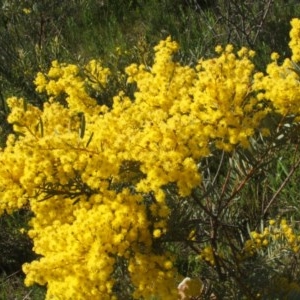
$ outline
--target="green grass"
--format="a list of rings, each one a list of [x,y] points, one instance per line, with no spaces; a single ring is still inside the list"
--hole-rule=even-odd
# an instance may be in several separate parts
[[[23,282],[24,278],[18,271],[9,275],[3,274],[0,277],[0,299],[7,300],[41,300],[45,299],[45,288],[37,286],[29,287],[30,288],[25,287]]]
[[[32,214],[27,210],[20,210],[11,215],[4,214],[0,218],[0,254],[1,252],[0,261],[0,299],[11,300],[27,299],[28,300],[41,300],[45,298],[45,288],[36,286],[30,287],[28,288],[24,286],[24,275],[21,270],[22,264],[33,260],[36,256],[32,250],[32,242],[26,234],[21,233],[20,229],[28,227],[28,221]]]

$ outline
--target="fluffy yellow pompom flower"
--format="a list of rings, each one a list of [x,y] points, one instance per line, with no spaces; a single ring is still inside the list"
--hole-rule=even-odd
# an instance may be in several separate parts
[[[289,44],[290,47],[292,51],[292,60],[295,62],[300,62],[300,20],[295,18],[291,20],[292,29],[290,32],[290,36],[291,40]]]

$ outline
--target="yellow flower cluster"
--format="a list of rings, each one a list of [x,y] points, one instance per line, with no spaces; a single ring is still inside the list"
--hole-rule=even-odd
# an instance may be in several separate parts
[[[269,220],[269,226],[264,228],[262,232],[257,231],[253,231],[250,233],[251,239],[247,240],[244,245],[243,252],[243,258],[250,257],[257,253],[261,250],[266,250],[268,247],[279,246],[282,248],[288,249],[294,252],[294,253],[298,253],[300,249],[300,236],[295,233],[291,223],[290,226],[284,218],[279,223],[274,220]]]
[[[145,216],[144,207],[140,205],[140,196],[131,194],[127,188],[117,195],[113,192],[105,197],[98,194],[91,196],[88,202],[79,202],[75,208],[71,200],[65,199],[51,199],[52,206],[57,202],[56,207],[49,207],[51,205],[46,201],[32,205],[36,215],[31,224],[34,228],[28,233],[35,240],[34,251],[38,254],[44,255],[41,259],[30,264],[25,264],[23,269],[27,275],[25,283],[29,286],[35,282],[42,284],[48,283],[47,298],[52,299],[107,299],[113,299],[112,290],[114,283],[112,276],[117,256],[129,259],[129,271],[133,282],[137,288],[137,293],[154,293],[157,289],[162,293],[172,293],[174,287],[166,282],[173,279],[172,263],[162,256],[151,257],[151,253],[146,255],[141,253],[141,244],[146,252],[151,250],[151,238]],[[46,207],[56,215],[51,224],[42,227],[44,220]],[[60,209],[70,210],[72,207],[73,220],[59,220]],[[150,286],[147,281],[153,283]],[[65,202],[63,207],[61,202]],[[152,269],[148,266],[152,265]]]
[[[282,238],[286,240],[290,249],[294,252],[296,253],[299,252],[300,246],[300,235],[297,235],[294,231],[292,226],[287,224],[287,221],[284,219],[282,219],[280,223],[281,232]]]
[[[34,283],[47,284],[47,299],[114,299],[113,287],[115,282],[112,276],[117,257],[122,257],[128,261],[129,266],[128,270],[138,295],[172,295],[175,299],[176,289],[173,264],[166,254],[151,256],[153,238],[145,206],[141,194],[135,193],[126,188],[119,190],[120,170],[125,158],[124,149],[118,152],[129,138],[124,130],[123,123],[117,124],[123,111],[131,102],[121,104],[116,100],[115,109],[109,112],[107,107],[99,106],[87,93],[84,77],[80,76],[75,66],[62,65],[55,62],[47,75],[38,74],[36,81],[38,91],[44,91],[51,97],[41,110],[15,97],[8,99],[8,104],[12,110],[8,120],[14,125],[15,135],[9,136],[6,148],[1,150],[1,212],[13,210],[28,205],[34,214],[29,235],[34,241],[34,251],[41,255],[40,259],[24,266],[27,286]],[[166,219],[168,211],[166,206],[156,214]],[[107,72],[99,67],[105,73],[101,78],[105,78]],[[149,271],[149,263],[154,267]],[[124,133],[124,137],[118,137]]]
[[[253,231],[250,233],[251,239],[245,241],[244,247],[243,250],[243,254],[241,258],[245,258],[250,257],[257,253],[257,251],[264,249],[269,245],[270,240],[273,236],[270,236],[270,232],[269,228],[265,228],[262,232]]]
[[[159,255],[152,253],[139,254],[137,253],[134,258],[135,259],[130,260],[129,266],[128,268],[131,274],[131,279],[133,283],[137,288],[133,294],[134,299],[151,299],[155,295],[157,295],[157,291],[159,291],[159,299],[177,299],[177,292],[175,283],[175,279],[173,269],[173,263],[167,256],[163,257]],[[173,281],[174,285],[165,286],[165,282]],[[153,281],[154,277],[156,282],[155,284]]]
[[[105,87],[107,83],[107,78],[110,74],[109,69],[103,68],[100,61],[92,60],[84,67],[84,76],[81,76],[79,67],[71,64],[59,64],[58,61],[53,61],[47,76],[40,72],[36,75],[35,83],[37,87],[36,90],[39,92],[46,92],[49,97],[50,95],[49,102],[56,100],[63,99],[67,102],[70,110],[84,113],[95,114],[99,113],[99,108],[96,100],[89,96],[86,90],[86,85],[90,85],[94,89],[98,90]]]
[[[198,168],[199,161],[208,156],[215,147],[229,152],[236,147],[248,147],[250,137],[260,128],[261,122],[271,108],[267,104],[266,99],[273,103],[275,109],[283,114],[299,113],[298,98],[298,74],[290,70],[291,61],[287,59],[281,67],[275,61],[268,66],[268,75],[254,74],[254,66],[251,60],[253,52],[243,48],[235,54],[232,46],[216,47],[217,57],[199,61],[196,67],[186,66],[174,61],[172,57],[179,48],[178,44],[168,38],[156,46],[153,66],[133,64],[126,69],[128,84],[135,83],[137,89],[132,100],[123,90],[114,97],[112,108],[98,104],[88,91],[106,89],[110,71],[95,60],[88,63],[82,70],[75,65],[61,64],[54,60],[48,74],[39,73],[35,80],[37,91],[46,93],[49,99],[41,109],[28,104],[24,99],[11,98],[7,100],[11,111],[8,121],[14,125],[15,134],[8,137],[7,146],[0,152],[0,212],[10,211],[25,206],[30,207],[34,215],[29,233],[34,242],[34,249],[42,258],[24,266],[27,284],[38,283],[47,285],[47,299],[115,299],[114,288],[117,279],[113,275],[119,256],[126,261],[128,274],[134,287],[134,298],[159,296],[163,299],[175,299],[176,283],[172,255],[153,249],[156,243],[167,231],[167,222],[170,210],[165,199],[165,186],[176,183],[180,196],[188,196],[201,181]],[[214,264],[212,250],[206,247],[203,251],[203,258]],[[293,235],[281,227],[286,238],[293,239]],[[263,244],[266,237],[256,236],[255,240]],[[131,167],[129,177],[124,170]],[[294,33],[292,39],[297,40]]]
[[[142,163],[141,170],[148,176],[138,184],[138,190],[144,192],[151,190],[155,191],[158,198],[163,198],[163,194],[159,192],[159,188],[170,182],[176,183],[182,196],[188,195],[193,187],[199,183],[200,179],[197,168],[197,164],[200,159],[209,155],[213,142],[216,147],[229,151],[238,145],[247,148],[249,144],[248,139],[260,125],[261,120],[267,112],[251,92],[251,80],[254,67],[250,59],[253,53],[243,48],[236,56],[233,52],[233,48],[229,45],[217,58],[206,60],[200,60],[196,68],[181,65],[172,60],[172,56],[179,46],[169,38],[157,45],[154,65],[151,67],[132,65],[126,69],[130,82],[136,82],[138,90],[135,94],[135,102],[128,109],[131,115],[135,116],[134,123],[129,127],[138,128],[138,132],[131,135],[129,146],[131,156],[126,159],[136,159]]]
[[[286,58],[281,65],[278,62],[279,55],[277,53],[273,53],[271,57],[274,61],[267,66],[267,74],[259,73],[255,74],[254,79],[253,89],[258,92],[257,99],[270,101],[276,111],[284,116],[291,114],[299,115],[300,111],[299,101],[300,93],[300,76],[299,67],[296,63],[300,61],[300,19],[294,19],[291,21],[292,29],[290,34],[291,40],[289,44],[293,53],[291,59]]]
[[[191,114],[201,121],[203,130],[203,134],[207,136],[210,140],[215,140],[215,146],[226,151],[231,151],[236,145],[240,145],[245,148],[249,146],[249,137],[253,135],[256,128],[259,128],[262,118],[267,114],[268,110],[264,108],[262,104],[252,93],[252,77],[254,66],[250,59],[254,56],[254,52],[243,48],[239,51],[237,55],[233,54],[233,45],[228,45],[224,50],[220,47],[216,47],[216,51],[221,53],[219,57],[208,60],[200,61],[197,67],[197,79],[191,92],[193,100],[190,105],[191,109]]]
[[[28,15],[29,14],[32,12],[31,9],[27,8],[23,8],[23,10],[22,10],[24,14]]]
[[[110,73],[109,69],[103,67],[101,62],[94,59],[90,61],[89,61],[85,68],[86,82],[92,89],[96,91],[100,91],[104,89],[108,81],[108,76],[109,78]]]
[[[213,248],[211,246],[207,246],[203,248],[200,253],[199,256],[200,259],[204,260],[210,264],[210,265],[215,266],[215,257],[213,252]]]
[[[292,30],[290,32],[290,36],[291,40],[289,44],[290,47],[292,51],[292,60],[297,63],[298,62],[300,62],[300,20],[295,18],[296,19],[292,19],[291,24],[292,26]]]

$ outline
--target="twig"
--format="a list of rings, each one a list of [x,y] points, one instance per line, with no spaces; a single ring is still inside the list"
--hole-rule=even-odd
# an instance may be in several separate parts
[[[0,284],[3,284],[12,277],[18,274],[19,273],[21,272],[19,270],[15,272],[6,277]]]
[[[29,298],[28,298],[33,291],[32,288],[23,298],[22,300],[31,299]]]
[[[268,13],[270,9],[271,3],[272,5],[273,0],[269,0],[267,4],[267,6],[265,10],[259,25],[254,38],[253,41],[253,43],[254,45],[258,36],[261,31],[261,29]]]
[[[273,203],[276,199],[282,190],[289,181],[291,177],[294,173],[300,164],[300,157],[297,162],[294,164],[289,173],[278,189],[274,194],[265,208],[263,212],[262,218],[264,218],[267,213],[268,210]]]

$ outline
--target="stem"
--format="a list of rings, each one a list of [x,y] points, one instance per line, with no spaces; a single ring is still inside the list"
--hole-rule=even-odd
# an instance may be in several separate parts
[[[280,193],[289,181],[292,176],[300,164],[300,157],[295,164],[294,164],[289,173],[278,189],[270,200],[269,202],[263,211],[262,219],[263,218],[264,218],[271,205],[272,205]]]

